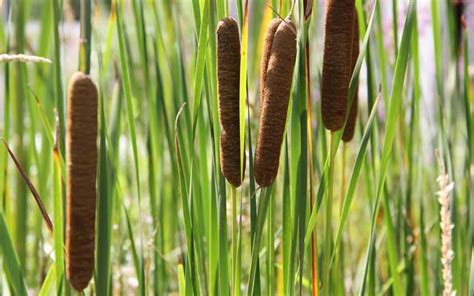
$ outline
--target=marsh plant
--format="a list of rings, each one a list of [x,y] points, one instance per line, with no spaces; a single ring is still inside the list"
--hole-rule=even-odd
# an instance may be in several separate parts
[[[468,0],[193,0],[0,0],[0,295],[456,295],[474,295],[473,237],[474,233],[474,143],[472,35],[474,5]]]

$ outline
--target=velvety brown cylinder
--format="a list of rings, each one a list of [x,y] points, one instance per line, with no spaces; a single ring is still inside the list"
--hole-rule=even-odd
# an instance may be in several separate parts
[[[351,141],[354,135],[355,128],[358,111],[358,86],[356,86],[349,115],[347,121],[344,132],[342,137],[343,141],[347,142]],[[355,14],[354,21],[354,29],[352,45],[352,66],[351,77],[356,65],[360,50],[359,45],[359,37],[358,18]]]
[[[351,60],[353,33],[353,21],[355,14],[354,0],[327,0],[327,6],[325,32],[325,39],[323,65],[321,90],[322,104],[322,120],[326,128],[332,131],[336,131],[340,129],[344,126],[346,114],[348,92],[348,88],[351,76]]]
[[[217,66],[218,86],[219,114],[221,130],[221,148],[220,152],[221,170],[227,181],[237,188],[241,185],[242,179],[240,165],[240,140],[239,99],[240,77],[240,40],[237,22],[231,18],[225,18],[219,22],[217,29]]]
[[[263,86],[263,101],[255,159],[255,169],[254,167],[256,182],[263,187],[269,187],[274,181],[278,172],[279,159],[287,115],[289,99],[291,89],[294,67],[296,56],[296,27],[290,19],[286,19],[285,21],[281,21],[272,38],[266,38],[267,43],[271,41],[271,44],[265,44],[265,48],[270,48],[269,60],[267,65],[265,82]],[[273,21],[267,30],[274,30]]]
[[[271,20],[266,31],[263,51],[260,70],[260,112],[262,112],[263,101],[265,97],[264,94],[265,86],[267,77],[267,73],[268,65],[270,59],[272,46],[275,33],[279,26],[282,21],[280,18],[276,18]]]
[[[67,276],[74,289],[81,291],[86,288],[93,274],[94,265],[95,231],[96,199],[97,193],[96,186],[97,168],[98,98],[96,87],[90,77],[80,72],[76,72],[70,80],[68,92],[67,137],[67,214],[66,237],[66,264]]]

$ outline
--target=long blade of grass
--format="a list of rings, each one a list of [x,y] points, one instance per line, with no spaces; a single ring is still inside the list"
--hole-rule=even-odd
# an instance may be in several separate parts
[[[186,237],[187,251],[187,264],[189,264],[189,268],[186,268],[186,295],[189,295],[189,293],[195,292],[196,285],[195,278],[190,275],[194,273],[194,263],[192,258],[194,251],[193,242],[192,215],[191,211],[190,206],[187,199],[189,193],[185,182],[186,178],[184,172],[183,163],[181,154],[180,150],[181,144],[178,136],[181,130],[178,127],[178,121],[182,112],[184,111],[185,104],[183,104],[180,109],[176,117],[175,124],[175,145],[177,157],[178,164],[180,185],[181,191],[181,199],[182,203]],[[191,284],[190,288],[187,287]]]
[[[244,15],[243,14],[242,27],[241,50],[240,79],[239,112],[240,134],[240,144],[241,176],[243,173],[244,168],[245,140],[245,131],[246,123],[245,119],[247,104],[247,75],[248,63],[247,59],[248,41],[249,28],[248,19],[248,0],[245,0]]]
[[[257,265],[257,260],[259,256],[260,243],[262,238],[263,230],[267,214],[267,210],[270,202],[270,196],[272,192],[273,186],[261,190],[260,194],[259,207],[258,214],[257,212],[258,217],[256,234],[252,249],[252,257],[249,277],[247,295],[250,296],[254,295],[255,289],[255,280]]]
[[[414,16],[416,12],[416,0],[411,0],[406,19],[405,25],[403,31],[399,54],[398,53],[393,81],[393,85],[387,119],[387,124],[382,155],[382,159],[377,186],[377,194],[371,221],[371,228],[367,254],[365,261],[365,267],[362,288],[361,286],[360,295],[363,295],[365,288],[365,279],[371,256],[372,246],[374,244],[376,220],[382,195],[384,196],[384,208],[387,223],[390,223],[389,208],[386,206],[388,202],[388,196],[383,193],[385,186],[385,180],[389,163],[392,148],[395,136],[396,128],[400,111],[400,106],[402,99],[402,94],[408,62],[410,49],[411,37],[414,25]],[[401,284],[397,269],[397,261],[395,251],[395,247],[392,234],[388,234],[389,240],[388,249],[390,256],[390,261],[391,273],[394,281],[393,286],[395,294],[401,293]],[[386,226],[390,229],[390,224]]]
[[[104,82],[102,78],[100,82],[99,92],[100,100],[100,116],[99,159],[98,188],[99,188],[97,213],[98,217],[97,224],[97,233],[96,248],[97,252],[96,261],[96,289],[98,295],[109,295],[110,280],[111,234],[112,229],[113,201],[110,189],[110,182],[107,148],[106,122],[105,111],[105,103],[103,91]],[[100,56],[100,70],[102,70],[102,59]]]
[[[209,17],[210,10],[209,5],[209,0],[204,0],[203,14],[199,31],[199,38],[198,43],[197,58],[194,76],[194,91],[193,114],[193,133],[192,131],[193,136],[192,139],[194,140],[195,136],[195,132],[197,123],[198,114],[201,102],[202,88],[204,72],[204,67],[206,59],[206,48],[208,39]]]
[[[123,25],[121,13],[120,0],[116,0],[117,9],[116,12],[116,20],[118,40],[119,45],[120,61],[122,71],[123,85],[126,102],[127,118],[131,139],[134,163],[136,188],[138,197],[138,208],[141,213],[141,193],[140,172],[138,152],[137,137],[136,131],[134,110],[132,100],[132,93],[129,68],[127,58],[127,51],[124,38]],[[142,230],[140,220],[138,221],[139,228],[140,254],[139,290],[141,295],[146,295],[145,291],[144,266],[142,235]]]
[[[28,151],[25,147],[26,137],[29,131],[24,121],[25,111],[25,102],[28,101],[21,99],[25,97],[25,87],[27,79],[26,66],[22,63],[16,63],[14,66],[14,80],[12,80],[14,87],[14,94],[12,102],[13,126],[13,130],[15,134],[19,135],[14,147],[17,157],[27,171],[29,167],[29,155]],[[24,218],[27,214],[28,209],[27,194],[26,188],[23,184],[22,176],[17,176],[15,183],[16,189],[15,191],[16,195],[15,204],[16,208],[15,219],[15,234],[14,238],[17,252],[22,268],[25,272],[28,261],[26,240],[28,228],[27,220]],[[24,53],[26,48],[25,34],[26,18],[26,12],[28,5],[25,0],[16,1],[12,7],[14,23],[15,41],[15,49],[18,54]]]
[[[471,261],[470,273],[469,290],[469,295],[473,295],[474,293],[474,260],[472,260],[473,257],[474,259],[474,248],[471,247]]]
[[[56,278],[55,265],[51,265],[51,267],[50,267],[42,285],[38,293],[38,296],[46,296],[51,295],[51,290],[54,282]]]
[[[26,173],[24,168],[11,150],[6,141],[2,138],[0,138],[4,145],[7,151],[15,165],[21,177],[31,192],[43,217],[43,218],[48,229],[52,234],[53,231],[53,225],[39,194],[29,178]]]
[[[16,253],[6,224],[4,215],[2,209],[0,209],[0,238],[1,236],[0,250],[3,256],[3,270],[11,286],[13,294],[18,295],[27,295],[25,283],[21,269],[17,254]]]
[[[64,221],[63,204],[63,198],[61,173],[62,171],[60,160],[60,153],[58,149],[58,143],[54,146],[53,157],[53,189],[54,207],[53,211],[54,215],[54,221],[56,228],[53,234],[54,236],[54,247],[55,255],[54,274],[56,291],[58,295],[63,292],[64,284],[64,244],[64,234],[63,225]],[[59,139],[55,140],[59,142]]]
[[[65,120],[65,107],[63,89],[61,65],[60,42],[59,30],[60,20],[60,6],[58,0],[52,0],[53,18],[53,41],[54,57],[53,61],[54,69],[54,95],[59,121],[59,127],[60,135],[59,139],[60,143],[59,147],[63,160],[65,157],[65,133],[66,129]]]
[[[375,101],[362,138],[353,168],[352,174],[350,179],[348,188],[345,195],[339,220],[339,224],[336,235],[332,252],[330,264],[331,266],[333,261],[338,250],[339,244],[341,240],[348,214],[354,197],[356,186],[358,182],[359,178],[361,172],[364,159],[367,152],[367,147],[370,139],[373,133],[372,132],[373,127],[377,113],[377,109],[380,99],[381,95],[379,95]]]
[[[117,18],[116,20],[118,40],[119,42],[120,61],[122,69],[123,86],[125,94],[127,111],[127,115],[131,138],[133,153],[134,160],[135,164],[135,174],[138,197],[139,202],[141,198],[140,181],[140,173],[138,154],[137,139],[135,121],[135,117],[133,105],[132,100],[132,94],[130,78],[130,73],[128,64],[127,59],[127,51],[125,47],[123,28],[122,29],[123,24],[122,22],[121,15],[120,2],[116,2],[117,4],[117,13],[116,11]]]

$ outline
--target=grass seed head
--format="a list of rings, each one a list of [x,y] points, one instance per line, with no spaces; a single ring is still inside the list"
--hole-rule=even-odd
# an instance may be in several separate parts
[[[358,86],[356,86],[354,93],[351,107],[345,128],[344,132],[342,137],[343,141],[347,142],[351,141],[354,135],[355,128],[358,111]],[[356,13],[354,20],[354,29],[352,45],[352,69],[351,73],[353,73],[356,65],[360,50],[359,45],[359,37],[358,18]]]
[[[68,278],[71,284],[76,290],[81,291],[86,288],[92,276],[94,267],[95,225],[96,203],[97,141],[98,96],[96,87],[90,77],[80,72],[76,72],[70,81],[68,92],[68,101],[69,105],[67,119],[67,169],[68,173],[67,186],[67,214],[66,237],[66,266]]]
[[[258,184],[263,187],[267,187],[271,185],[275,179],[278,171],[279,158],[286,120],[294,67],[296,56],[296,28],[290,18],[280,22],[276,31],[274,27],[275,22],[271,22],[268,28],[266,42],[271,42],[271,44],[265,44],[265,50],[271,49],[270,52],[263,86],[263,93],[262,108],[256,152],[255,161],[255,177]],[[267,36],[274,30],[273,39]],[[262,62],[264,68],[266,64]]]
[[[219,113],[221,129],[221,148],[220,152],[221,168],[223,174],[230,184],[236,187],[240,186],[242,181],[240,165],[240,134],[239,111],[240,64],[241,60],[240,55],[240,42],[239,31],[237,23],[233,18],[225,18],[219,22],[217,29],[217,67],[218,85]]]
[[[322,119],[325,127],[333,132],[343,128],[346,116],[348,89],[352,71],[351,58],[353,34],[353,20],[355,16],[355,11],[354,0],[328,0],[327,5],[325,32],[325,41],[321,90],[322,104]]]

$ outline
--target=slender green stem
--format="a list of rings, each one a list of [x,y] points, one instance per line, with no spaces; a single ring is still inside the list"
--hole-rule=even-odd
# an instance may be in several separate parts
[[[233,296],[240,291],[240,284],[237,278],[238,269],[240,269],[240,266],[238,266],[237,254],[238,250],[238,237],[237,239],[238,226],[237,215],[238,211],[237,204],[237,191],[234,186],[230,185],[231,190],[232,210],[232,268],[232,280]]]
[[[53,165],[54,203],[54,221],[55,229],[53,234],[54,236],[55,262],[55,268],[56,290],[58,294],[62,294],[64,274],[64,246],[63,223],[63,198],[61,178],[61,165],[59,157],[59,152],[56,148],[54,151]]]
[[[329,295],[330,289],[330,260],[332,244],[332,212],[334,180],[335,157],[337,150],[337,146],[334,144],[335,140],[335,134],[334,132],[331,133],[330,148],[330,160],[329,167],[328,188],[328,192],[326,202],[325,222],[324,261],[324,274],[323,291],[323,295]]]
[[[13,126],[17,139],[15,149],[18,160],[28,172],[28,153],[24,146],[24,141],[27,130],[24,122],[25,112],[25,99],[26,94],[24,88],[26,84],[26,67],[22,62],[15,64],[15,77],[14,81],[15,89],[15,94],[13,102]],[[27,251],[26,240],[28,228],[26,216],[28,209],[27,191],[22,178],[19,175],[16,179],[16,229],[15,242],[19,259],[21,263],[22,270],[25,271],[27,264]],[[14,3],[16,52],[20,54],[25,52],[26,45],[25,42],[25,21],[26,0],[20,0]]]
[[[227,215],[226,208],[225,179],[221,173],[220,176],[220,184],[219,207],[219,295],[229,295],[229,289],[228,282],[229,284],[228,267],[228,259],[227,236]]]
[[[80,19],[80,39],[79,62],[79,70],[87,74],[91,73],[90,72],[90,65],[91,43],[91,33],[92,29],[91,20],[91,0],[81,0]]]
[[[65,107],[63,89],[61,65],[60,42],[59,32],[60,16],[60,7],[58,1],[60,0],[51,0],[53,3],[52,7],[53,11],[53,21],[54,57],[53,61],[54,69],[54,94],[56,106],[56,111],[58,116],[59,122],[59,150],[62,158],[65,159]]]
[[[260,245],[266,216],[267,216],[267,210],[270,202],[270,198],[272,187],[267,188],[263,188],[260,194],[259,209],[257,214],[258,216],[256,237],[255,238],[252,249],[252,256],[250,272],[248,286],[247,295],[249,296],[254,295],[255,289],[256,276],[257,262],[258,261]]]

